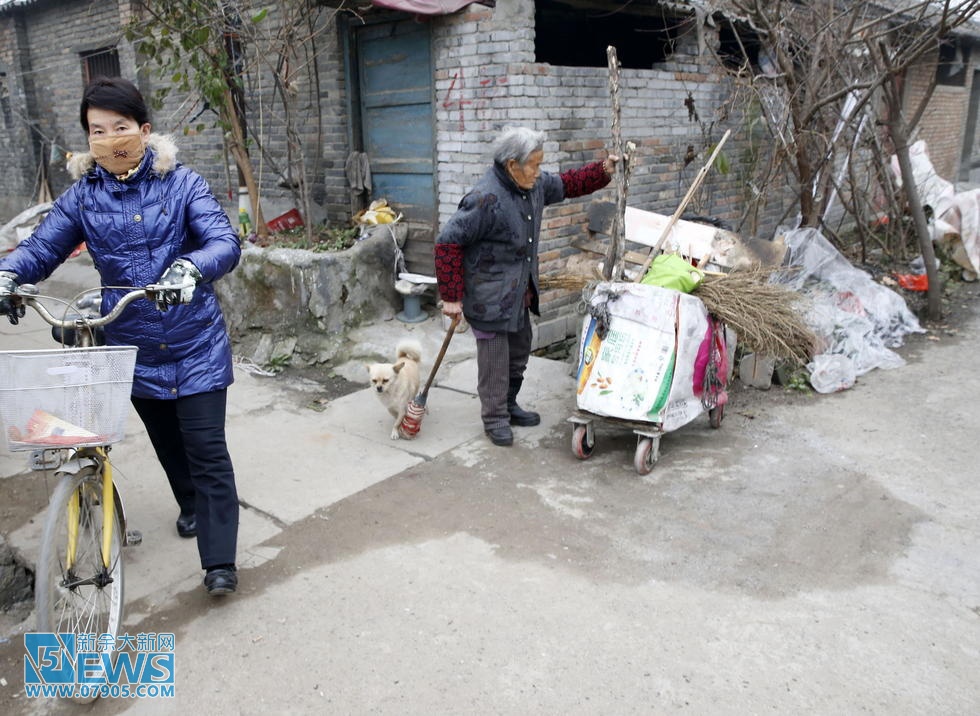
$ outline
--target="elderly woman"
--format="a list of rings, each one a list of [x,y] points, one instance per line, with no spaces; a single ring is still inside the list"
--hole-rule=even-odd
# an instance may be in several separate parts
[[[517,400],[530,353],[532,335],[529,311],[538,316],[538,249],[542,212],[546,205],[589,194],[607,185],[618,161],[616,156],[559,174],[542,172],[544,133],[523,127],[506,127],[494,144],[493,165],[464,197],[436,240],[435,250],[436,273],[445,316],[464,315],[472,327],[477,344],[478,386],[484,430],[494,445],[508,446],[513,444],[511,425],[532,426],[540,423],[540,414],[518,407]]]

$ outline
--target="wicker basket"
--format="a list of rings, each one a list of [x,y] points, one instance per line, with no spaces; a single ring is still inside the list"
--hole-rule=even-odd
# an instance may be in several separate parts
[[[0,417],[8,450],[18,451],[111,444],[122,439],[128,415],[137,348],[132,346],[107,346],[103,347],[46,350],[0,351]]]

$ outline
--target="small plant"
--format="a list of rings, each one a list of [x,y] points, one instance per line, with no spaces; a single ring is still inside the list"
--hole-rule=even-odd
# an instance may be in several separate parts
[[[272,247],[302,249],[317,252],[333,252],[342,251],[351,247],[356,243],[360,230],[358,226],[342,225],[331,225],[323,224],[314,228],[311,239],[307,234],[306,227],[297,227],[271,233],[264,239],[256,238],[256,244],[265,247]]]
[[[805,369],[800,368],[792,372],[789,376],[784,387],[788,391],[795,391],[805,395],[810,395],[814,392],[809,383],[809,376]]]
[[[280,374],[291,362],[292,355],[284,354],[272,356],[264,367],[268,371],[274,374]]]

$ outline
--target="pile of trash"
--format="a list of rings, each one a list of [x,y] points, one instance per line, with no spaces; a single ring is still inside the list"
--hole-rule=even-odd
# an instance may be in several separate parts
[[[53,206],[52,202],[43,202],[28,208],[20,213],[0,228],[0,253],[11,251],[23,240],[28,237]]]
[[[817,229],[805,228],[787,231],[784,236],[788,252],[786,264],[795,269],[778,274],[778,281],[806,297],[805,321],[817,336],[820,343],[807,367],[812,387],[819,393],[829,393],[850,388],[858,377],[876,368],[891,369],[906,363],[893,349],[901,346],[906,335],[924,332],[917,318],[909,309],[901,296],[889,288],[876,282],[869,274],[853,266]]]

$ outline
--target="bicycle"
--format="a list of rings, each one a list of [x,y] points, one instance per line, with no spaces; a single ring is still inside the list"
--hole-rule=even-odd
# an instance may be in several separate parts
[[[149,286],[128,291],[106,316],[100,318],[92,300],[65,302],[68,307],[62,319],[51,313],[41,300],[60,301],[54,297],[42,296],[34,285],[23,284],[10,296],[17,306],[30,306],[51,328],[62,349],[0,351],[0,416],[9,451],[31,451],[30,469],[53,470],[57,483],[49,503],[44,523],[35,580],[36,630],[40,632],[110,634],[113,642],[99,640],[98,651],[112,651],[122,622],[124,599],[123,547],[141,542],[139,531],[128,531],[122,498],[108,456],[111,446],[123,438],[136,359],[136,346],[100,346],[100,328],[115,320],[128,305],[141,298],[158,302],[163,287]]]

